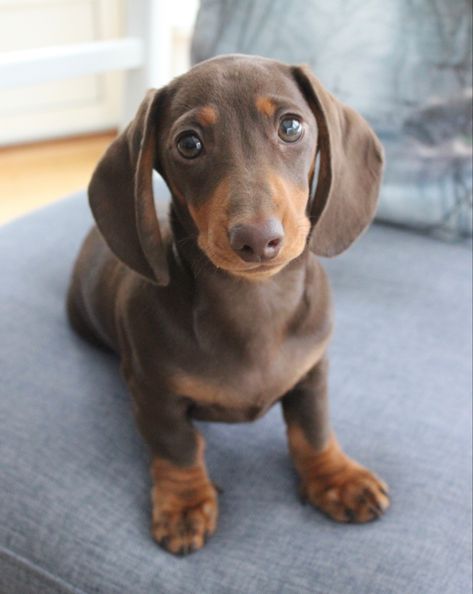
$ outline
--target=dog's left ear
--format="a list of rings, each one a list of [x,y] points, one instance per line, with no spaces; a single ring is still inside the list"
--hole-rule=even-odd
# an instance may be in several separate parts
[[[375,213],[383,169],[383,149],[381,143],[366,121],[356,112],[339,101],[323,87],[307,66],[292,67],[292,73],[315,117],[318,129],[318,137],[319,171],[316,192],[310,203],[310,218],[313,225],[310,247],[317,255],[330,257],[338,254],[348,248],[370,223]]]

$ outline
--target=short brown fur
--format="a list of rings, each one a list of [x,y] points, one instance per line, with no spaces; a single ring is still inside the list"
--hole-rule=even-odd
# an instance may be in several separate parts
[[[309,501],[338,521],[368,521],[388,507],[385,486],[377,477],[345,456],[335,441],[329,419],[327,349],[332,330],[331,301],[329,282],[317,255],[332,256],[342,252],[364,231],[374,214],[382,174],[383,150],[373,131],[361,117],[330,94],[306,67],[293,67],[268,59],[242,56],[225,56],[204,62],[159,90],[150,90],[126,130],[113,142],[95,169],[89,188],[90,204],[96,223],[85,239],[73,270],[67,304],[71,324],[84,339],[117,352],[123,375],[132,396],[137,425],[152,454],[153,535],[171,553],[187,553],[202,547],[206,537],[214,532],[217,519],[217,495],[205,468],[203,439],[193,427],[193,419],[233,422],[254,420],[279,401],[287,424],[290,450]],[[282,231],[278,251],[271,259],[248,261],[231,243],[231,230],[237,225],[260,225],[269,219],[277,221]],[[161,174],[171,194],[168,220],[157,219],[152,184],[153,169]],[[300,119],[302,134],[292,143],[281,137],[277,115]],[[189,131],[200,138],[202,151],[188,159],[179,149],[179,139]],[[316,156],[320,161],[316,185],[313,179]]]

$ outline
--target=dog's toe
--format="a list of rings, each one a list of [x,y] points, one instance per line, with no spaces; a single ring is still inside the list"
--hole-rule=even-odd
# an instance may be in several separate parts
[[[336,521],[347,523],[365,523],[380,517],[390,505],[387,485],[373,473],[351,460],[345,467],[337,472],[327,476],[311,477],[303,483],[303,490],[308,500],[317,508]]]
[[[152,529],[153,537],[162,548],[176,555],[187,555],[200,549],[205,545],[207,538],[215,532],[218,512],[217,507],[217,496],[206,499],[193,507],[179,506],[175,509],[161,510],[155,507],[153,511],[153,524]]]

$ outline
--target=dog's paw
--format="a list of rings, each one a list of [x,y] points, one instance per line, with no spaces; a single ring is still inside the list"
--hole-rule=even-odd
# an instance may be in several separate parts
[[[178,555],[185,555],[201,549],[206,542],[207,538],[215,532],[217,522],[218,510],[217,495],[215,490],[210,484],[207,496],[198,502],[188,502],[177,499],[173,501],[163,502],[161,497],[153,495],[153,514],[152,535],[159,545],[169,552]]]
[[[387,485],[372,472],[353,461],[348,459],[344,466],[327,475],[308,477],[302,484],[302,496],[308,500],[311,504],[334,520],[341,522],[365,523],[380,517],[390,505]]]

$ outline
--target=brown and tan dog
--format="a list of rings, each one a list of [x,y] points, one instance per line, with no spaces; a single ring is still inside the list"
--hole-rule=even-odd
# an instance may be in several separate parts
[[[216,58],[200,64],[162,89],[149,91],[134,120],[111,145],[97,167],[89,187],[90,204],[97,223],[86,238],[76,263],[68,298],[68,312],[74,328],[88,340],[109,346],[120,355],[122,371],[132,395],[138,426],[152,453],[153,503],[152,531],[155,539],[171,553],[185,553],[201,548],[217,526],[217,493],[206,471],[203,438],[193,427],[192,419],[233,422],[254,420],[278,401],[282,404],[292,458],[300,476],[302,492],[313,505],[339,522],[366,522],[379,516],[388,506],[387,487],[380,479],[345,455],[337,443],[328,419],[326,350],[331,335],[330,294],[327,278],[316,256],[334,256],[348,247],[370,223],[376,206],[383,165],[383,151],[377,137],[362,118],[331,95],[306,67],[293,67],[263,58],[235,55]],[[153,200],[152,169],[161,173],[171,191],[170,226],[159,225]]]

